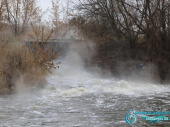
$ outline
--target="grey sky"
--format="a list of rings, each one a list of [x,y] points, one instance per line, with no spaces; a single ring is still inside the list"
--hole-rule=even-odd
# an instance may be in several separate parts
[[[52,6],[51,0],[36,0],[38,1],[38,5],[42,8],[42,11],[46,11],[48,8],[50,10]],[[66,6],[66,2],[69,0],[59,0],[61,5],[64,6]],[[47,21],[48,20],[50,13],[49,11],[44,17]],[[62,17],[62,16],[61,15],[61,17]]]
[[[42,7],[41,8],[43,9],[44,12],[47,8],[51,8],[52,4],[51,6],[51,0],[38,0],[38,5]]]

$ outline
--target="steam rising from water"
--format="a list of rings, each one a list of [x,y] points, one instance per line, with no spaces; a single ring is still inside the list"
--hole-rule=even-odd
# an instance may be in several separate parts
[[[169,87],[164,85],[157,85],[139,81],[141,82],[135,81],[136,82],[130,81],[120,80],[113,77],[104,78],[103,79],[101,73],[100,75],[100,71],[95,68],[92,72],[87,71],[85,67],[84,66],[83,60],[79,54],[81,53],[75,49],[79,48],[78,47],[72,46],[69,52],[63,60],[61,60],[61,64],[59,69],[55,70],[52,76],[49,76],[48,81],[49,84],[52,84],[52,86],[48,86],[49,89],[53,89],[57,95],[62,96],[78,96],[84,94],[94,93],[98,94],[103,93],[113,93],[117,94],[134,95],[153,94],[168,91]]]
[[[131,82],[123,80],[119,80],[113,77],[106,78],[102,78],[102,75],[100,75],[98,70],[92,72],[88,72],[85,67],[82,59],[79,54],[75,48],[71,47],[71,49],[65,58],[60,62],[62,62],[59,69],[54,70],[53,75],[49,75],[48,79],[48,83],[44,89],[38,91],[36,90],[34,94],[29,94],[29,92],[15,96],[0,97],[0,101],[1,105],[0,110],[0,125],[5,126],[22,126],[26,127],[35,126],[48,126],[67,127],[80,126],[78,127],[91,126],[96,126],[107,127],[114,126],[118,127],[123,126],[128,126],[124,118],[128,111],[132,108],[138,111],[160,111],[169,110],[169,103],[170,105],[169,96],[169,86],[157,85],[149,83],[137,82]],[[147,122],[140,122],[138,125],[142,124],[144,126],[150,125],[155,126]],[[22,84],[23,82],[22,80],[15,83]],[[19,87],[18,89],[20,90],[24,89]]]

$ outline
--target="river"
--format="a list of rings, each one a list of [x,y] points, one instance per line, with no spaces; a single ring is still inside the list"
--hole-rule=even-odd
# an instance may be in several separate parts
[[[62,61],[59,69],[54,70],[53,74],[48,76],[46,85],[43,89],[35,90],[28,91],[19,93],[15,95],[5,95],[0,97],[0,126],[5,127],[41,127],[39,126],[48,127],[46,126],[53,127],[123,127],[130,126],[125,122],[125,117],[130,109],[137,111],[170,111],[170,86],[166,85],[158,85],[150,83],[138,82],[132,82],[124,80],[117,79],[112,77],[104,78],[97,73],[90,73],[83,68],[81,61],[76,53],[72,53],[73,57],[66,57],[66,60]],[[138,115],[136,123],[132,126],[142,127],[143,126],[147,127],[148,126],[163,126],[168,127],[170,124],[168,121],[164,121],[153,124],[150,121],[142,120]]]

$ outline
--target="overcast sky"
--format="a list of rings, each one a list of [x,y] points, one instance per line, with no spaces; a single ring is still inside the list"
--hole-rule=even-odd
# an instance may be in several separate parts
[[[48,7],[51,8],[52,6],[51,4],[51,0],[38,0],[38,5],[42,7],[43,11],[45,11]]]
[[[50,10],[52,6],[51,0],[36,0],[38,1],[38,5],[42,8],[42,11],[46,11],[48,8]],[[66,2],[69,0],[60,0],[60,4],[62,4],[62,6],[66,6]],[[48,20],[50,13],[49,11],[44,17],[44,19]]]
[[[51,2],[51,0],[38,0],[38,5],[41,7],[42,11],[46,11],[49,7],[49,9],[52,7]],[[44,17],[45,20],[48,20],[49,16],[50,13],[48,12]]]

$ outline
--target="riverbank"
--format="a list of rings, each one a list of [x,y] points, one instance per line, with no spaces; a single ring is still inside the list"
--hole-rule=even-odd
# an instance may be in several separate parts
[[[0,94],[6,94],[15,93],[28,87],[35,86],[42,86],[45,84],[46,80],[45,78],[52,68],[55,68],[56,66],[52,61],[58,57],[55,53],[55,56],[51,51],[50,46],[49,49],[44,50],[38,45],[36,45],[36,52],[33,52],[29,47],[22,43],[15,45],[14,41],[13,43],[1,43],[0,48]]]
[[[126,42],[117,41],[109,42],[105,41],[107,42],[95,44],[94,47],[91,47],[91,50],[96,50],[95,52],[90,59],[85,59],[86,67],[94,66],[98,68],[103,75],[111,74],[114,77],[122,79],[131,80],[145,81],[146,82],[162,84],[166,84],[170,82],[170,74],[167,69],[165,73],[166,77],[163,81],[160,77],[160,73],[157,62],[151,62],[146,60],[145,55],[140,48],[141,46],[135,49],[136,54],[134,59],[133,60],[131,54],[131,50],[126,43]],[[125,45],[126,46],[122,47],[123,44],[120,43],[124,43]],[[170,65],[168,62],[168,69]]]

